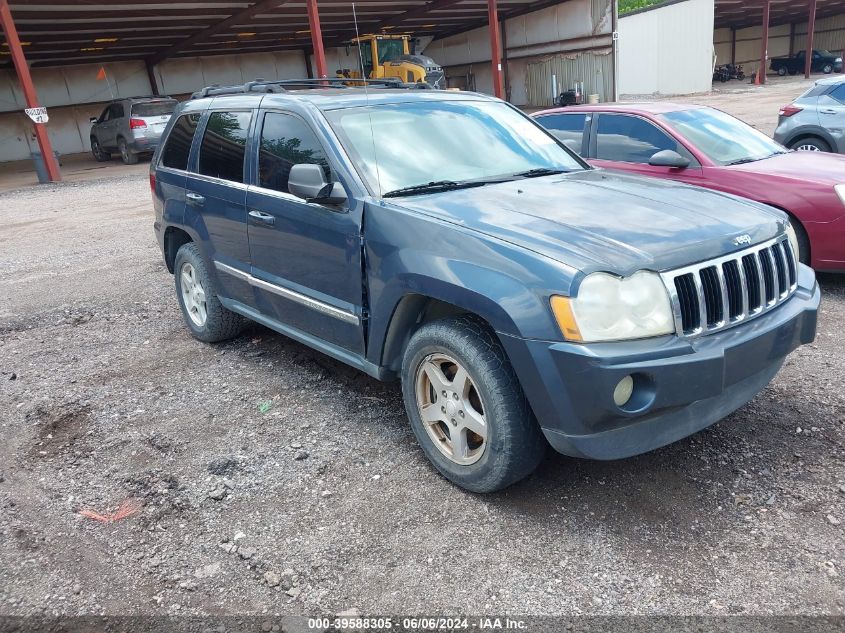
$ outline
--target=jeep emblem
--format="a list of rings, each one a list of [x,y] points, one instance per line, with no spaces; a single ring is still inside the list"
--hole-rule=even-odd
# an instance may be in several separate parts
[[[733,240],[734,244],[738,246],[745,245],[751,245],[752,241],[751,237],[747,234],[743,234],[738,236]]]

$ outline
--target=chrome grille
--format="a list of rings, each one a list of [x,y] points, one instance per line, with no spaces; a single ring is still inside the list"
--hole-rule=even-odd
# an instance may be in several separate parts
[[[797,288],[797,273],[796,258],[785,235],[774,240],[716,259],[661,274],[670,295],[678,334],[687,337],[696,336],[724,329],[767,312],[789,298]]]

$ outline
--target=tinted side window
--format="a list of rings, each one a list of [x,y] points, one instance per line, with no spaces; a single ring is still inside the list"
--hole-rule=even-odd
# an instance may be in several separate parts
[[[248,130],[251,116],[250,112],[213,112],[209,117],[199,154],[199,173],[205,175],[235,182],[243,182],[245,151]]]
[[[652,156],[659,151],[670,150],[686,155],[686,150],[664,132],[648,121],[634,116],[601,114],[599,117],[597,129],[597,145],[596,158],[606,160],[647,164]]]
[[[171,131],[163,148],[161,161],[163,166],[187,171],[188,162],[193,136],[200,118],[200,114],[194,113],[180,116]]]
[[[295,116],[276,113],[267,113],[264,118],[259,159],[259,183],[260,187],[288,193],[288,179],[291,167],[295,164],[302,163],[318,164],[324,169],[327,181],[331,181],[330,169],[327,158],[316,135],[304,121]]]
[[[581,152],[583,136],[587,118],[586,114],[571,113],[573,114],[555,114],[538,117],[537,121],[546,128],[569,148],[579,153]]]
[[[110,109],[111,113],[109,118],[112,119],[122,118],[124,115],[124,109],[122,104],[113,104]]]
[[[845,83],[841,83],[843,84],[838,85],[834,90],[830,92],[830,96],[835,99],[841,103],[845,104]]]

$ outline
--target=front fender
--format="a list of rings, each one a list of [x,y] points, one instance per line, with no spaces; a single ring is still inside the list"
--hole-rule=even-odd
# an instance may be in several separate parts
[[[380,364],[390,324],[401,301],[408,296],[426,297],[447,303],[482,317],[500,334],[553,341],[561,336],[548,303],[551,294],[568,294],[577,274],[575,270],[547,257],[463,227],[424,216],[374,206],[368,206],[365,224],[365,253],[370,313],[368,331],[368,360]]]

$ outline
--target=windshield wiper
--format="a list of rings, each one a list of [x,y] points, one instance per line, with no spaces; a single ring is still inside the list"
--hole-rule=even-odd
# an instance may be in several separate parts
[[[788,152],[776,151],[766,156],[760,157],[750,157],[738,159],[730,162],[726,163],[727,166],[745,164],[758,161],[763,160],[779,155],[781,155]]]
[[[473,181],[462,181],[440,180],[406,187],[386,192],[382,197],[395,197],[425,193],[433,193],[473,187],[478,187],[488,183]]]
[[[513,177],[517,177],[530,178],[567,173],[566,170],[549,168],[536,168],[521,172],[512,174]]]

